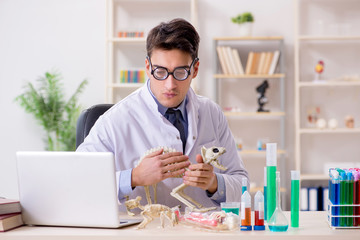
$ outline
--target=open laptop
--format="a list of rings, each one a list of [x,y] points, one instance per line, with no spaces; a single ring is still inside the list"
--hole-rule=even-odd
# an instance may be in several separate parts
[[[19,191],[23,219],[26,224],[33,225],[70,226],[112,228],[116,228],[131,225],[141,222],[141,219],[120,219],[119,215],[117,193],[114,158],[112,153],[101,152],[17,152],[17,164]]]

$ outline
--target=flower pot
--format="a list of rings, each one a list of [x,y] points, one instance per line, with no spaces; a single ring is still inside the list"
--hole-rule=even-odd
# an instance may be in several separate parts
[[[252,34],[253,23],[251,22],[248,22],[240,24],[240,36],[251,36]]]

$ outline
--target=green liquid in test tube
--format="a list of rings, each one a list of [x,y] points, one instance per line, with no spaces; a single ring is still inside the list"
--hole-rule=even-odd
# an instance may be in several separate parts
[[[347,200],[347,204],[352,205],[353,203],[353,189],[354,183],[353,176],[351,172],[347,172],[347,179],[346,184],[348,189]],[[353,226],[353,218],[351,217],[347,217],[346,220],[347,220],[346,223],[347,226]],[[351,206],[347,207],[346,215],[350,215],[349,216],[353,215],[353,207],[349,207]]]
[[[300,183],[299,184],[300,177],[300,172],[298,171],[291,171],[291,227],[298,228],[299,226],[299,201]]]
[[[275,143],[267,143],[266,146],[266,154],[267,176],[267,219],[270,219],[274,212],[276,207],[276,173],[277,144]]]
[[[347,189],[346,178],[346,173],[343,171],[341,171],[340,174],[340,205],[342,205],[346,204]],[[340,215],[342,216],[346,215],[346,207],[342,206],[340,208]],[[344,217],[340,217],[340,226],[346,226],[346,218]]]

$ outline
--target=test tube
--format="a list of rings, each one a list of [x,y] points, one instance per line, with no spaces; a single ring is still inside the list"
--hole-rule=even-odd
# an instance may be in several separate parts
[[[267,169],[268,168],[264,167],[264,220],[267,221],[267,176],[266,178],[267,174]]]
[[[354,175],[354,190],[353,203],[356,204],[360,204],[360,172],[356,172]],[[353,226],[359,226],[360,224],[360,217],[359,219],[360,211],[360,207],[358,206],[356,207],[354,207],[354,215],[358,217],[354,217],[353,222]]]
[[[339,172],[340,170],[340,205],[342,205],[346,204],[347,189],[346,184],[346,174],[344,170],[338,169]],[[342,226],[346,226],[346,218],[341,216],[347,215],[346,214],[346,207],[342,206],[340,208],[340,213],[341,217],[339,221],[339,225]]]
[[[264,197],[261,191],[257,191],[256,195],[255,193],[254,205],[255,221],[254,230],[265,230],[264,219]]]
[[[242,194],[241,201],[241,230],[244,231],[248,231],[252,230],[251,219],[251,197],[248,191],[246,191]]]
[[[274,212],[276,207],[276,170],[277,162],[276,164],[277,158],[277,144],[275,143],[267,143],[266,146],[266,154],[267,176],[267,216],[268,220],[270,219]]]
[[[346,186],[347,184],[347,189],[348,193],[346,199],[346,204],[351,205],[353,204],[353,186],[354,184],[352,172],[349,171],[345,174],[347,175]],[[349,206],[347,208],[346,215],[350,216],[353,215],[353,207]],[[348,226],[353,226],[353,218],[351,217],[347,217],[346,224]]]
[[[330,200],[333,205],[338,205],[340,202],[340,184],[339,175],[338,171],[334,170],[330,170],[329,196]],[[339,217],[333,217],[339,215],[339,207],[333,207],[329,210],[331,210],[331,215],[333,215],[332,219],[331,220],[331,225],[334,226],[339,226]]]
[[[242,195],[246,190],[247,192],[247,178],[243,177],[242,180]]]
[[[298,228],[299,226],[299,202],[300,184],[299,182],[300,178],[300,172],[298,171],[291,171],[291,227]]]

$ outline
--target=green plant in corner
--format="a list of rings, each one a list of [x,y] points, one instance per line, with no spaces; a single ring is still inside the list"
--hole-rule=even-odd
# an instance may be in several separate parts
[[[37,80],[39,84],[39,88],[36,89],[32,83],[28,82],[25,86],[25,92],[15,98],[15,101],[19,103],[28,113],[32,114],[45,131],[46,135],[45,144],[46,142],[46,150],[53,151],[74,151],[76,143],[76,123],[82,108],[78,103],[79,96],[83,91],[88,82],[86,79],[81,82],[72,96],[66,101],[60,74],[46,72],[45,76],[41,77]]]
[[[233,23],[239,24],[242,24],[248,22],[254,22],[254,18],[252,14],[253,13],[247,12],[243,12],[245,13],[239,14],[235,17],[232,17],[231,20]]]

